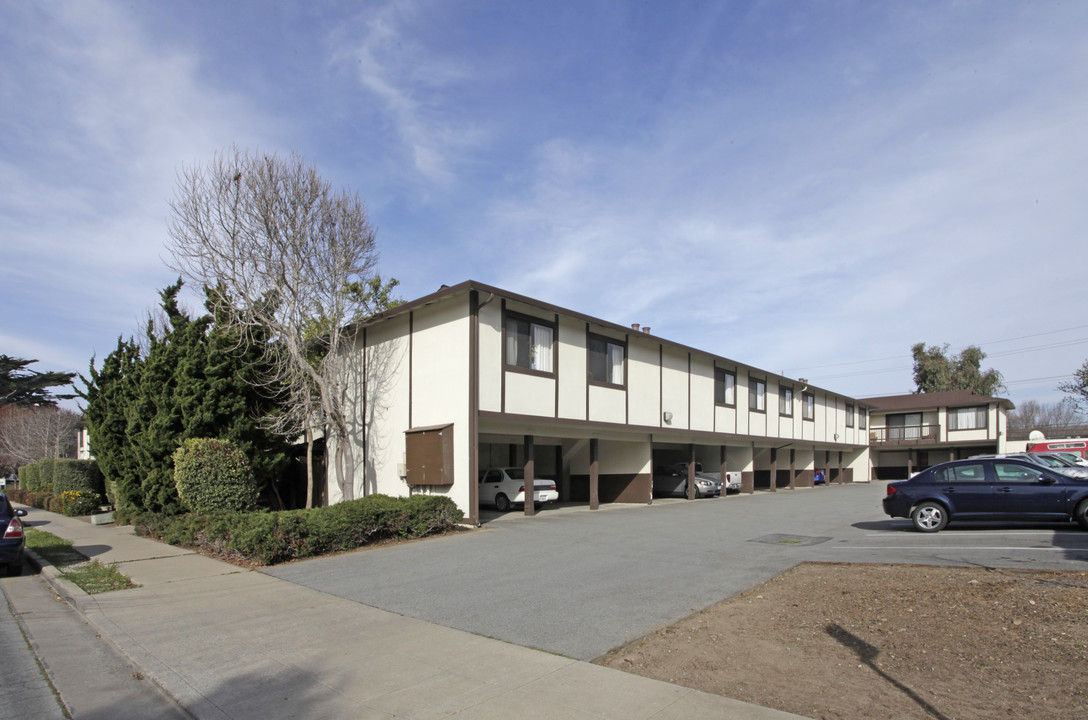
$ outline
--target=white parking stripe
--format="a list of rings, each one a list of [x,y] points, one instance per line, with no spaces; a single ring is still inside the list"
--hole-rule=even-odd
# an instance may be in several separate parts
[[[1080,548],[1039,547],[1013,546],[933,546],[918,545],[914,546],[833,546],[834,549],[845,550],[915,550],[922,551],[945,550],[953,550],[966,551],[971,550],[1004,551],[1028,550],[1033,551],[1055,551],[1088,550],[1088,546]]]

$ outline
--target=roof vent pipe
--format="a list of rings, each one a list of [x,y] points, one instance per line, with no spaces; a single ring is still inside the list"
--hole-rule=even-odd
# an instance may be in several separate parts
[[[640,324],[638,323],[631,323],[631,328],[637,332],[640,328]]]
[[[642,328],[642,332],[645,333],[649,334],[651,329],[649,326],[645,326]]]

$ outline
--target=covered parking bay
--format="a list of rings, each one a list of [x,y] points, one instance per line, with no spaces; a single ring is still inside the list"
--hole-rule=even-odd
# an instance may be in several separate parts
[[[697,464],[710,473],[741,472],[742,493],[814,487],[817,472],[821,473],[826,485],[852,482],[856,463],[863,460],[864,450],[817,446],[798,442],[775,446],[759,445],[752,438],[726,437],[727,443],[707,443],[707,436],[660,439],[653,433],[597,432],[587,437],[585,428],[557,423],[525,425],[512,432],[510,425],[480,426],[477,467],[480,473],[491,467],[522,467],[526,478],[547,478],[555,480],[560,503],[582,503],[595,510],[602,503],[651,503],[654,466],[688,465],[688,498],[695,499],[694,473]],[[523,508],[526,515],[536,514],[531,502]],[[721,435],[713,435],[714,441],[723,439]],[[868,477],[866,467],[860,477]],[[702,442],[677,442],[690,439]]]

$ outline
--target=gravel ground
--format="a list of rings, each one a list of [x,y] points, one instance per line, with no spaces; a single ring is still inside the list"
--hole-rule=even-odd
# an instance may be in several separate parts
[[[809,563],[797,567],[761,585],[601,657],[595,662],[622,670],[819,719],[940,718],[950,720],[1009,718],[1080,718],[1088,716],[1088,690],[1083,679],[1088,662],[1088,573],[953,567]]]

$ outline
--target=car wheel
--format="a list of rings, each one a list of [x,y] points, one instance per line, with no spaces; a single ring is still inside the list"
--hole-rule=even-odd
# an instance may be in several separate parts
[[[1074,518],[1081,528],[1088,531],[1088,499],[1079,502],[1074,513]]]
[[[496,495],[494,503],[497,510],[501,512],[505,512],[509,511],[511,504],[509,500],[505,494],[500,493]]]
[[[930,501],[919,504],[911,513],[911,519],[916,530],[928,533],[940,531],[948,524],[948,512],[940,503]]]

